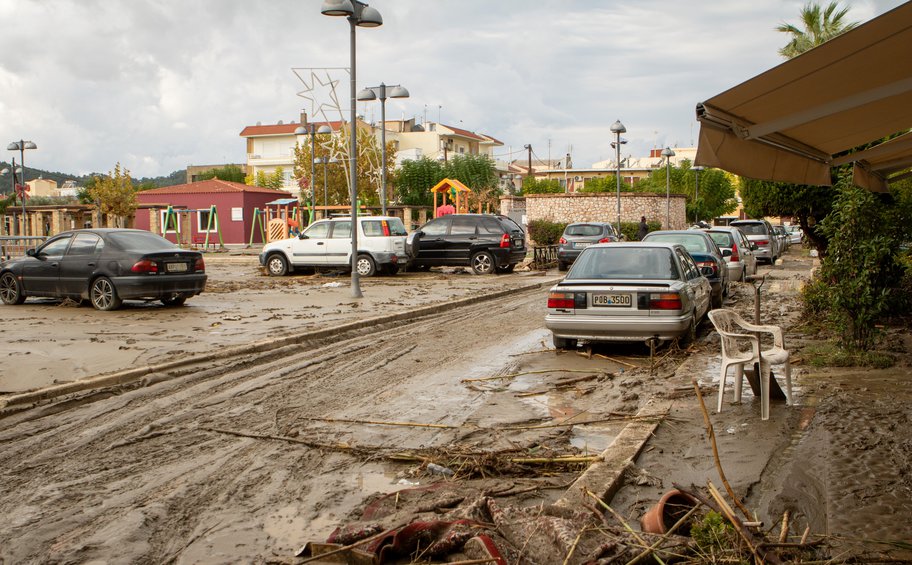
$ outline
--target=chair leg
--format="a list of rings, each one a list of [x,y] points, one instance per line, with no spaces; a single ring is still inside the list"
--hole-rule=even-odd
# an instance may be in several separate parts
[[[742,399],[742,390],[744,378],[744,363],[740,363],[735,365],[736,371],[735,370],[734,393],[734,402],[740,403]]]
[[[769,364],[765,362],[761,362],[759,367],[760,373],[761,403],[761,420],[769,420],[769,415],[770,405],[769,394],[771,374],[771,368]]]
[[[722,363],[721,368],[719,386],[717,408],[717,413],[720,413],[722,410],[724,393],[725,385],[726,378],[729,365]]]
[[[790,362],[788,358],[786,358],[784,370],[786,382],[786,387],[787,405],[792,406],[793,404],[792,387],[790,366]]]

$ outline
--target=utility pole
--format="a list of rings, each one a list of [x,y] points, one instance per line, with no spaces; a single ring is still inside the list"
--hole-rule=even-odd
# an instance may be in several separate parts
[[[529,176],[532,176],[532,148],[531,144],[528,144],[523,147],[528,150],[528,172]]]

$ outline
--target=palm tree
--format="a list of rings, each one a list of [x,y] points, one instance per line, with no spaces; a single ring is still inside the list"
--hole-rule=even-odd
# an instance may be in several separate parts
[[[782,57],[789,59],[801,54],[857,26],[858,22],[844,23],[844,19],[848,12],[848,8],[839,9],[838,2],[830,2],[823,10],[820,5],[815,3],[808,3],[801,10],[800,17],[803,30],[791,24],[781,23],[776,30],[790,35],[792,40],[778,51]]]

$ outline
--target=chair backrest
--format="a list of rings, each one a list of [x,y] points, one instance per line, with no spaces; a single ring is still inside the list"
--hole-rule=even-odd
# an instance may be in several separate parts
[[[733,337],[734,333],[744,335],[746,332],[739,323],[743,319],[735,312],[728,309],[715,309],[708,312],[708,317],[716,329],[720,336],[723,356],[730,357],[738,357],[751,351],[750,344],[748,340]]]

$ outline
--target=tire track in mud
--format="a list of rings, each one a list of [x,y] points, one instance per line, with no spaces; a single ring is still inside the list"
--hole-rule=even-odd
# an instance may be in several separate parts
[[[403,420],[420,416],[438,423],[463,423],[484,394],[467,390],[454,376],[472,369],[474,357],[492,347],[508,347],[513,337],[541,328],[544,304],[539,291],[461,307],[436,315],[358,330],[335,338],[294,345],[264,353],[242,354],[209,367],[190,366],[144,379],[149,386],[124,387],[65,400],[7,416],[0,434],[0,511],[12,518],[0,528],[0,561],[25,562],[106,560],[110,562],[159,562],[205,555],[231,562],[241,556],[286,555],[301,543],[303,532],[290,530],[289,523],[301,526],[327,508],[354,503],[365,494],[350,493],[349,474],[361,464],[350,456],[283,442],[228,436],[203,429],[216,428],[303,438],[307,440],[414,448],[451,440],[458,433],[451,430],[346,427],[305,423],[301,416]]]

